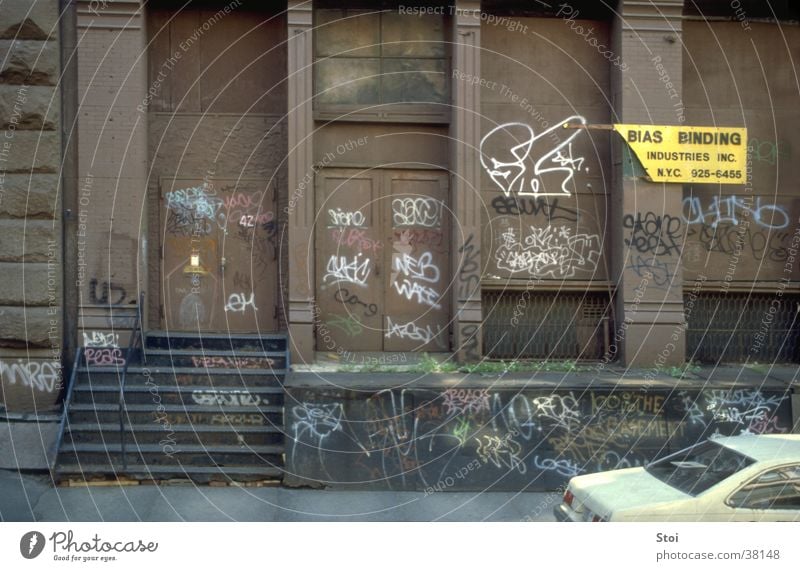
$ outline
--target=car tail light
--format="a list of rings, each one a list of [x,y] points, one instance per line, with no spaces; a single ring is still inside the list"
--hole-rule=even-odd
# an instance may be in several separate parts
[[[563,497],[563,502],[567,505],[571,507],[574,499],[574,495],[570,490],[566,490]]]
[[[598,515],[594,515],[591,521],[594,522],[607,522],[608,520]]]

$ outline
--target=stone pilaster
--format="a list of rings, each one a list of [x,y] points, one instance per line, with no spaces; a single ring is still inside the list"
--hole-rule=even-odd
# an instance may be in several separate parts
[[[480,141],[480,88],[476,83],[457,80],[455,72],[451,80],[453,105],[451,119],[451,175],[450,198],[454,217],[452,241],[454,256],[453,350],[459,362],[478,360],[482,353],[481,321],[482,317],[480,280],[481,270],[481,244],[480,167],[478,156]],[[480,3],[472,0],[460,0],[455,3],[456,11],[453,21],[452,65],[454,71],[480,78]]]
[[[287,11],[288,37],[287,77],[288,83],[288,111],[287,115],[288,137],[288,231],[290,248],[289,273],[289,330],[292,358],[295,363],[311,363],[314,359],[314,266],[315,256],[313,240],[314,205],[314,183],[312,134],[313,130],[312,101],[313,92],[312,69],[313,58],[312,3],[306,0],[290,0]]]
[[[62,392],[61,351],[63,328],[63,295],[62,224],[59,174],[61,166],[61,124],[59,28],[59,1],[7,0],[0,9],[0,409],[10,413],[41,413],[55,408]]]
[[[682,184],[648,183],[620,137],[614,137],[614,179],[612,205],[614,274],[618,277],[616,324],[616,335],[621,338],[619,353],[626,365],[640,367],[668,366],[684,363],[685,355],[681,252],[683,243],[682,214]],[[682,96],[682,0],[657,0],[651,3],[622,0],[614,24],[614,46],[624,64],[615,66],[613,84],[616,123],[679,125],[684,123]],[[648,267],[660,269],[657,280],[647,271]],[[669,276],[669,283],[663,283],[664,274]]]

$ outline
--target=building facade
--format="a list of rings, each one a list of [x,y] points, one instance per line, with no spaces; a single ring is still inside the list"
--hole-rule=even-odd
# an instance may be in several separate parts
[[[143,291],[145,329],[174,331],[286,332],[295,364],[312,364],[323,354],[347,363],[357,354],[443,353],[460,363],[492,359],[580,360],[643,368],[681,366],[687,361],[797,363],[798,339],[800,212],[796,125],[799,31],[796,9],[785,3],[769,14],[756,2],[566,2],[546,8],[545,3],[455,0],[449,3],[194,1],[23,1],[10,0],[0,14],[2,189],[0,362],[5,410],[22,414],[56,410],[75,347],[96,344],[125,347]],[[614,124],[746,126],[749,139],[747,179],[736,185],[650,183],[621,137],[599,126]]]

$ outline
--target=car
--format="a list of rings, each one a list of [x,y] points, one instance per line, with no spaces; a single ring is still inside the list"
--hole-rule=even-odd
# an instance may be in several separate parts
[[[661,522],[690,521],[800,521],[800,435],[745,435],[711,438],[642,467],[615,470],[573,477],[565,490],[562,503],[553,509],[557,521],[588,522],[642,521]]]

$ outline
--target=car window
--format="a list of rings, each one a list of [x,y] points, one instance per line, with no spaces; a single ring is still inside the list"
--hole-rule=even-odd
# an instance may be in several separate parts
[[[696,495],[706,490],[754,463],[749,457],[709,440],[649,464],[646,469],[650,474],[664,482],[690,495]]]
[[[782,469],[783,474],[785,474],[787,478],[796,480],[800,480],[800,465],[795,465],[797,466],[792,466],[786,467]]]
[[[747,483],[729,497],[728,503],[733,507],[747,509],[777,509],[800,510],[800,464],[776,469],[765,472],[753,480]]]

